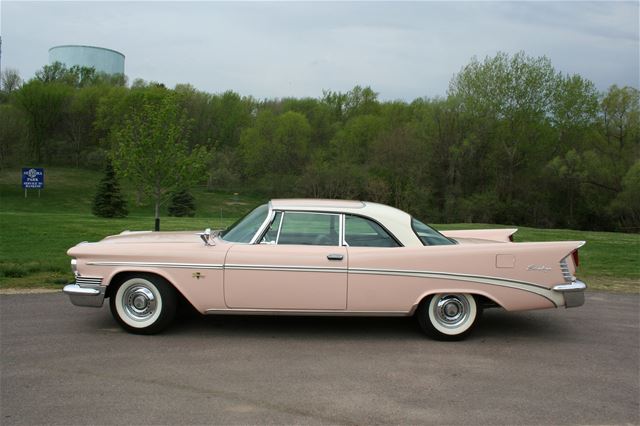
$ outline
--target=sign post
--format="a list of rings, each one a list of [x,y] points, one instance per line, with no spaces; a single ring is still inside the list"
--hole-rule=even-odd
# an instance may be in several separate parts
[[[38,189],[38,195],[40,198],[40,190],[44,188],[44,168],[22,168],[22,186],[25,192],[25,198],[27,198],[27,189]]]

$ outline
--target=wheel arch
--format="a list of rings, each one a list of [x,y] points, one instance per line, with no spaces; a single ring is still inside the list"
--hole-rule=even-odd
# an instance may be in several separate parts
[[[504,306],[491,295],[484,291],[459,287],[453,288],[441,288],[430,290],[424,293],[419,297],[414,305],[413,314],[417,312],[418,307],[429,300],[433,295],[444,293],[459,294],[464,293],[473,295],[476,299],[478,306],[482,308],[498,307],[502,308]]]
[[[109,278],[105,293],[105,298],[111,297],[117,289],[119,285],[126,281],[127,278],[139,275],[151,275],[163,279],[172,287],[173,287],[179,299],[194,308],[193,305],[180,289],[167,274],[162,273],[158,271],[145,269],[127,269],[123,270],[120,270],[116,272]]]

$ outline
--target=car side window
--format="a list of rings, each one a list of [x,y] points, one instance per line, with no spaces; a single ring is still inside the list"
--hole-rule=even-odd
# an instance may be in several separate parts
[[[434,245],[451,245],[456,244],[456,242],[446,237],[434,229],[427,225],[414,218],[411,218],[411,226],[414,231],[418,237],[425,246]]]
[[[295,244],[306,245],[339,246],[339,215],[333,214],[298,212],[285,212],[282,218],[282,222],[277,240],[277,244]]]
[[[374,221],[361,217],[357,216],[345,215],[345,241],[349,246],[356,247],[399,247],[398,243],[384,228]]]

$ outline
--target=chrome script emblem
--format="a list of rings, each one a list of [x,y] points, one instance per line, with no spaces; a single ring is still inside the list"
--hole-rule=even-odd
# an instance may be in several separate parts
[[[548,272],[552,270],[552,268],[545,265],[539,265],[533,264],[527,266],[527,270],[530,271]]]
[[[192,275],[192,277],[198,280],[201,278],[205,278],[206,277],[199,272],[194,272]]]

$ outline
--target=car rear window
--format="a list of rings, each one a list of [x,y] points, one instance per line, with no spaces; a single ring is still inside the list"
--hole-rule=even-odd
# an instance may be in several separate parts
[[[436,230],[416,219],[412,217],[411,221],[411,225],[414,232],[418,237],[421,241],[423,245],[452,245],[456,243],[454,241],[446,237],[440,233]]]

